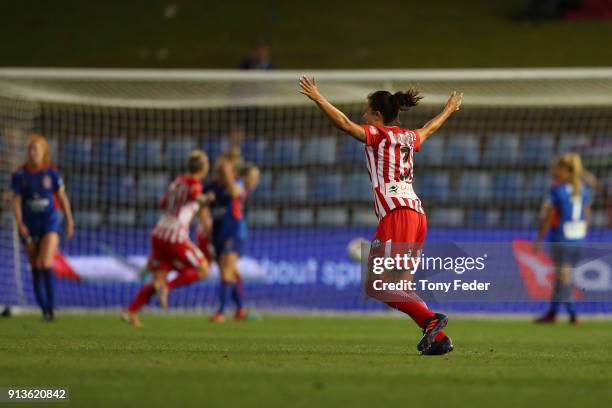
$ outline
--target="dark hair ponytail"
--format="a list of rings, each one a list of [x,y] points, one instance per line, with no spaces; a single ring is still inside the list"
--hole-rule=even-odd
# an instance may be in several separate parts
[[[372,111],[377,111],[381,113],[385,124],[390,124],[396,120],[400,111],[408,110],[410,108],[417,105],[422,98],[418,89],[411,88],[406,91],[399,91],[393,94],[387,91],[377,91],[369,95],[368,98],[369,105]]]

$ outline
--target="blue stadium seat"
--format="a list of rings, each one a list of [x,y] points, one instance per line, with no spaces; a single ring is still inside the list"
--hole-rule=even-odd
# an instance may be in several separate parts
[[[305,164],[332,164],[336,162],[336,149],[337,141],[336,137],[330,136],[318,137],[308,139],[305,144],[303,160]]]
[[[417,194],[424,201],[431,199],[439,201],[446,201],[449,199],[450,185],[450,178],[448,172],[425,172],[421,176],[417,175],[415,179],[415,183],[414,187]]]
[[[529,134],[524,137],[521,149],[521,163],[538,164],[548,164],[551,160],[554,154],[555,141],[553,136],[550,134]]]
[[[442,164],[444,160],[444,146],[445,142],[443,134],[436,134],[423,143],[420,151],[415,153],[415,160],[417,163],[430,164]]]
[[[484,226],[489,227],[499,226],[499,222],[500,214],[498,210],[476,209],[469,209],[467,212],[466,226],[471,227],[477,227],[479,228]]]
[[[314,221],[314,214],[312,209],[305,209],[287,209],[282,212],[282,224],[289,226],[305,226],[312,225]]]
[[[531,200],[541,200],[545,199],[548,195],[550,190],[551,184],[551,179],[550,175],[546,172],[538,172],[538,173],[530,175],[526,181],[525,186],[525,193],[524,198]]]
[[[262,171],[260,177],[259,183],[257,187],[251,194],[251,199],[258,200],[268,200],[272,198],[273,192],[272,174],[267,171]]]
[[[365,163],[364,144],[350,138],[346,137],[347,138],[341,138],[339,142],[339,161],[342,163],[352,164],[357,163]]]
[[[135,200],[135,181],[133,175],[129,174],[108,174],[104,180],[102,186],[103,198],[110,203],[121,203]]]
[[[280,174],[280,175],[276,181],[274,198],[279,200],[294,201],[302,201],[307,199],[308,193],[308,180],[306,172],[302,171],[287,171]]]
[[[288,165],[289,163],[296,164],[301,163],[301,140],[296,138],[279,138],[271,141],[272,149],[272,162],[279,164],[283,163]]]
[[[249,139],[243,142],[242,147],[242,153],[245,160],[258,164],[265,163],[266,157],[267,155],[268,141],[264,139],[260,138],[252,138],[254,139]]]
[[[314,177],[313,186],[313,192],[314,200],[323,201],[333,201],[343,199],[343,179],[342,174],[333,173],[331,174],[319,174]]]
[[[440,208],[435,210],[431,211],[430,219],[433,226],[458,227],[464,225],[465,218],[465,214],[462,208]]]
[[[74,173],[66,180],[66,188],[69,196],[75,200],[92,202],[90,203],[94,204],[100,199],[99,177],[97,175]]]
[[[179,138],[172,139],[167,142],[166,149],[166,160],[169,165],[179,167],[184,167],[187,159],[192,151],[197,148],[197,144],[195,139],[187,137],[177,137]]]
[[[519,139],[517,134],[513,133],[498,133],[490,136],[487,140],[483,160],[487,163],[502,163],[506,164],[511,163],[515,163],[519,157]]]
[[[457,194],[460,199],[468,201],[473,200],[477,201],[490,199],[491,195],[491,179],[489,173],[482,171],[466,171],[461,174]]]
[[[494,176],[493,189],[493,195],[495,199],[500,199],[508,201],[519,201],[523,198],[524,190],[524,180],[522,172],[505,172],[503,173],[499,173]]]
[[[63,147],[61,157],[61,162],[66,163],[84,165],[91,164],[92,158],[93,144],[91,138],[85,137],[73,137],[66,139],[63,143]]]
[[[138,224],[144,227],[152,227],[156,224],[159,219],[161,215],[162,211],[158,209],[154,210],[147,210],[139,214]]]
[[[344,193],[346,198],[350,200],[361,201],[365,201],[370,202],[373,198],[373,194],[369,177],[367,173],[361,171],[359,172],[354,172],[348,175],[346,178],[345,192]]]
[[[136,198],[141,202],[146,202],[155,206],[164,195],[168,185],[168,177],[164,174],[146,174],[141,176],[137,184],[136,193]]]
[[[229,142],[227,138],[217,137],[211,137],[205,139],[203,143],[203,149],[207,154],[212,164],[222,153],[224,153],[229,147]]]
[[[141,138],[134,141],[131,147],[131,160],[134,165],[145,166],[160,166],[163,162],[163,156],[162,141],[159,139],[145,138]]]
[[[57,139],[51,138],[47,138],[50,150],[52,161],[53,162],[57,162],[59,155],[58,157],[59,151],[59,142]],[[0,145],[0,151],[2,151],[2,147]]]
[[[562,154],[572,152],[579,153],[592,144],[593,142],[592,138],[587,135],[583,134],[569,133],[562,133],[560,136],[558,145],[557,150],[557,154]]]
[[[125,165],[127,162],[127,139],[122,137],[108,137],[99,139],[97,151],[95,152],[94,163],[98,164],[115,165]]]
[[[102,224],[103,214],[98,211],[75,211],[74,215],[76,226],[77,224],[80,228],[87,227],[98,227]]]
[[[507,210],[503,212],[502,221],[503,226],[517,228],[524,228],[535,227],[535,220],[531,219],[531,213],[527,211],[521,210]]]
[[[449,134],[445,154],[445,162],[452,164],[476,164],[479,162],[480,152],[480,146],[478,138],[476,136],[468,134]],[[430,142],[428,140],[424,145],[428,143]]]

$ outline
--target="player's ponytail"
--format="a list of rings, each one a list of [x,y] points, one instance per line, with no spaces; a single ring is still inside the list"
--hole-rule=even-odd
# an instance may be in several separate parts
[[[370,109],[375,112],[379,112],[383,118],[384,124],[392,124],[396,121],[400,111],[405,111],[418,104],[421,99],[423,98],[418,90],[413,88],[411,88],[406,91],[399,91],[393,94],[387,91],[377,91],[367,96]]]
[[[566,168],[570,174],[570,178],[569,182],[572,187],[573,196],[578,197],[581,195],[583,175],[583,168],[582,161],[579,155],[574,153],[567,153],[560,156],[558,160],[558,164]]]

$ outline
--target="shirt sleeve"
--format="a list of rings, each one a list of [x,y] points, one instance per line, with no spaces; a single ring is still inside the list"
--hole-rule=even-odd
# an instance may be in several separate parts
[[[198,182],[199,183],[194,183],[190,186],[189,193],[189,200],[192,201],[197,199],[202,193],[202,184]]]
[[[18,172],[12,173],[10,189],[17,195],[21,195],[22,193],[22,174]]]
[[[55,170],[52,171],[53,192],[57,192],[58,191],[62,188],[64,187],[64,182],[59,171]]]
[[[547,201],[548,202],[555,208],[559,208],[560,206],[560,202],[561,200],[559,194],[560,189],[556,186],[552,186],[554,187],[551,187]]]
[[[415,135],[414,144],[414,150],[415,152],[419,152],[420,150],[421,141],[420,140],[420,135],[418,132],[418,131],[411,130],[410,132],[411,132]]]
[[[366,146],[375,146],[379,144],[382,138],[381,132],[375,126],[369,125],[362,125],[363,130],[364,129],[366,137],[366,141],[365,142]]]

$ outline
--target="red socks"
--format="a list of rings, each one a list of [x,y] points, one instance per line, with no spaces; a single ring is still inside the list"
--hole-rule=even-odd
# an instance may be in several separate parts
[[[155,292],[155,289],[152,283],[149,283],[141,288],[132,303],[128,306],[128,311],[132,313],[136,313],[146,304],[147,304]]]
[[[416,300],[403,301],[385,302],[388,305],[410,316],[419,327],[423,328],[426,320],[436,314],[428,308],[424,301]],[[436,336],[435,340],[438,341],[442,340],[447,335],[441,330]]]
[[[197,269],[190,268],[188,269],[184,269],[172,280],[168,282],[168,288],[171,290],[179,287],[188,285],[199,280],[200,278]]]

